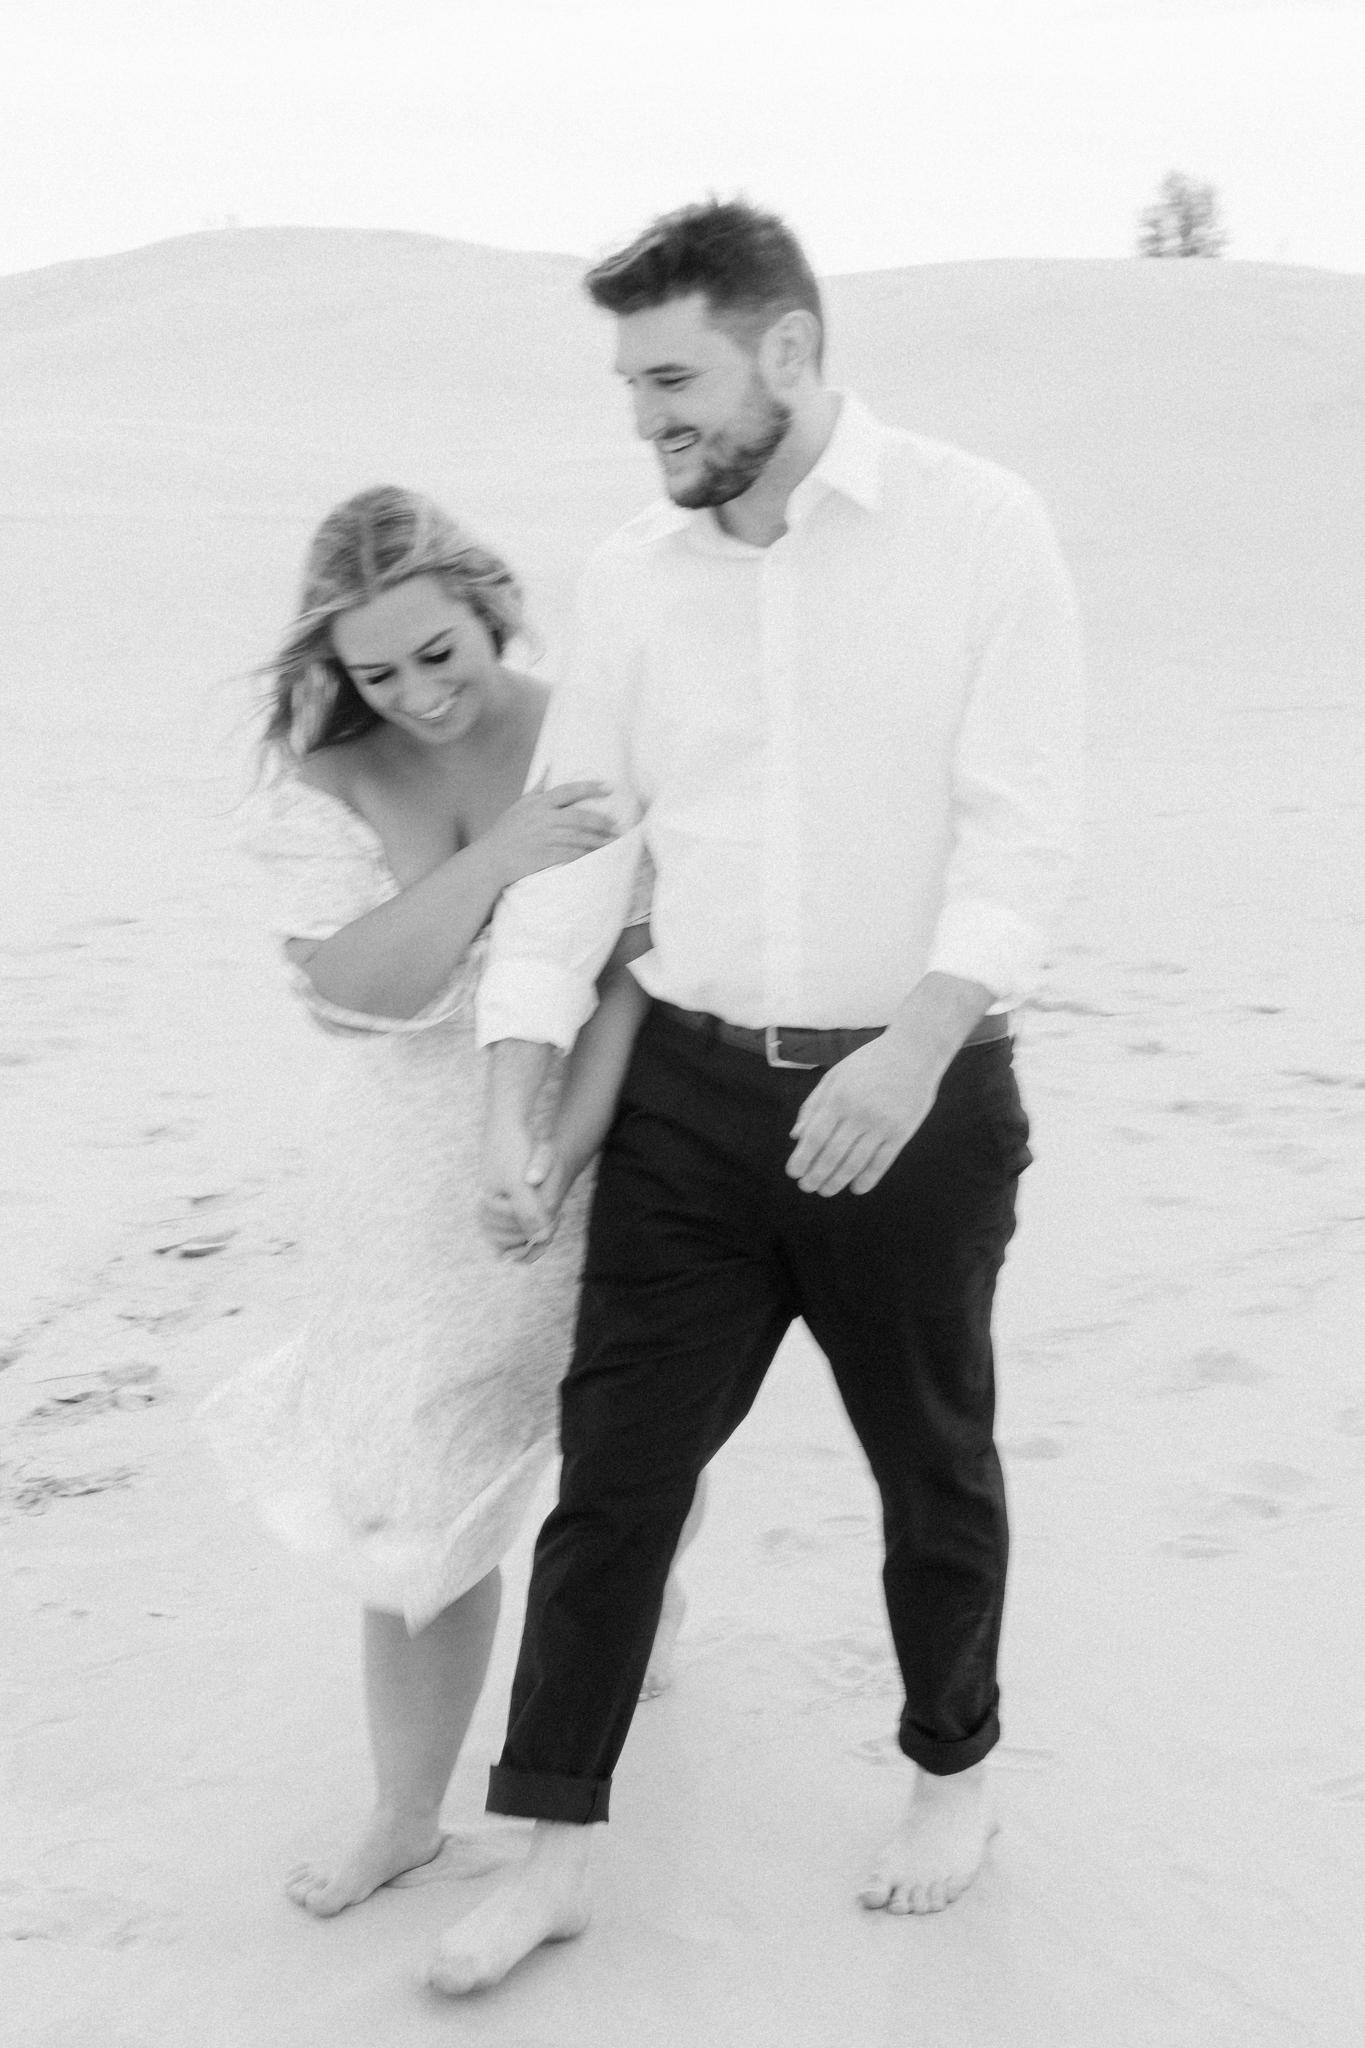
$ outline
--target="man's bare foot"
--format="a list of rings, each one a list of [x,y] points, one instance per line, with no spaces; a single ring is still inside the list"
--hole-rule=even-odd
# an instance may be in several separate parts
[[[996,1830],[984,1762],[946,1778],[919,1771],[906,1816],[883,1850],[859,1898],[866,1907],[899,1914],[940,1912],[969,1886],[979,1870],[987,1843]]]
[[[665,1588],[659,1623],[639,1697],[643,1701],[654,1698],[672,1687],[675,1679],[675,1654],[677,1638],[686,1612],[686,1599],[675,1572],[670,1572]]]
[[[444,1840],[437,1814],[401,1817],[386,1809],[377,1808],[368,1826],[331,1876],[308,1863],[297,1867],[286,1880],[285,1889],[290,1898],[318,1917],[330,1917],[369,1897],[373,1891],[410,1870],[431,1862],[441,1851]]]
[[[462,1920],[441,1935],[424,1980],[437,1990],[455,1996],[494,1985],[540,1944],[574,1938],[586,1929],[590,1915],[587,1876],[591,1829],[587,1826],[553,1822],[537,1822],[525,1865]]]

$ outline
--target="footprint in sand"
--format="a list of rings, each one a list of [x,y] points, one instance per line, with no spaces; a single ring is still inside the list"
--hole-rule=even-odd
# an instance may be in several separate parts
[[[1240,1120],[1245,1113],[1241,1105],[1209,1098],[1181,1098],[1164,1105],[1170,1113],[1220,1124],[1229,1124]]]
[[[1202,1527],[1188,1530],[1157,1545],[1162,1552],[1186,1558],[1212,1558],[1241,1552],[1248,1537],[1331,1511],[1331,1501],[1311,1498],[1318,1482],[1312,1476],[1292,1466],[1266,1461],[1255,1461],[1230,1469],[1231,1486],[1211,1487],[1199,1484],[1175,1490],[1170,1503],[1184,1510],[1192,1509]]]
[[[1161,1391],[1173,1393],[1192,1393],[1219,1386],[1255,1387],[1264,1384],[1273,1377],[1266,1369],[1230,1350],[1206,1349],[1194,1355],[1174,1372]]]
[[[129,1487],[140,1474],[140,1467],[122,1466],[87,1473],[65,1474],[34,1472],[26,1468],[0,1468],[0,1503],[7,1502],[25,1513],[42,1513],[54,1500],[83,1497]]]
[[[43,1940],[106,1948],[124,1947],[139,1941],[164,1942],[173,1938],[176,1916],[114,1894],[92,1892],[73,1887],[44,1887],[13,1880],[0,1882],[0,1940]]]
[[[826,1699],[874,1697],[902,1692],[900,1672],[889,1641],[884,1634],[849,1634],[826,1639],[808,1646],[805,1659]]]
[[[59,940],[29,945],[7,945],[0,948],[0,955],[14,959],[45,958],[51,955],[84,949],[88,942],[84,940]]]
[[[1002,1442],[1000,1447],[1008,1459],[1045,1461],[1058,1459],[1066,1455],[1064,1446],[1058,1439],[1040,1434]]]
[[[1324,1782],[1312,1788],[1315,1794],[1337,1803],[1350,1804],[1365,1804],[1365,1772],[1359,1772]]]
[[[849,1747],[847,1754],[858,1760],[879,1766],[892,1765],[904,1765],[907,1760],[900,1748],[894,1731],[866,1739]]]
[[[181,1237],[152,1246],[154,1253],[159,1256],[172,1255],[181,1259],[196,1259],[211,1256],[227,1248],[237,1233],[236,1227],[232,1227],[201,1235]]]
[[[1057,1013],[1100,1018],[1111,1017],[1119,1013],[1079,1000],[1059,997],[1035,996],[1029,1000],[1028,1009],[1041,1013]]]
[[[1161,1553],[1188,1559],[1217,1558],[1240,1553],[1242,1546],[1237,1544],[1222,1542],[1212,1537],[1195,1534],[1188,1534],[1163,1540],[1156,1547]]]
[[[1258,1148],[1257,1156],[1268,1164],[1286,1170],[1303,1174],[1315,1174],[1323,1171],[1335,1163],[1330,1157],[1310,1146],[1289,1141]]]
[[[53,1425],[82,1420],[110,1409],[131,1410],[153,1405],[160,1397],[158,1367],[138,1362],[107,1367],[98,1377],[98,1382],[54,1395],[35,1406],[21,1419],[25,1426]]]
[[[1315,1483],[1313,1476],[1292,1465],[1267,1461],[1253,1461],[1235,1468],[1237,1475],[1245,1482],[1291,1497],[1301,1495],[1312,1490]]]

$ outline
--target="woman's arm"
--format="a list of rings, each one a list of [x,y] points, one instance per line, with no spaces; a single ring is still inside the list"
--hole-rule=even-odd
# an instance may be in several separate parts
[[[327,1002],[351,1011],[398,1019],[412,1018],[441,991],[487,919],[505,883],[494,853],[480,841],[442,862],[435,870],[319,943],[295,939],[285,943],[286,957],[303,969],[318,995]]]
[[[583,807],[583,799],[600,793],[600,785],[579,782],[531,792],[509,808],[488,832],[400,892],[322,941],[290,940],[285,948],[288,959],[303,969],[319,996],[342,1009],[404,1020],[417,1014],[441,992],[487,920],[504,888],[540,869],[570,861],[605,844],[615,833],[609,819]]]

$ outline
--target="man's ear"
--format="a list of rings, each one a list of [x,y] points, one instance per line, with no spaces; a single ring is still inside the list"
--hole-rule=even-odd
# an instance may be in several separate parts
[[[781,386],[793,385],[807,369],[817,372],[822,328],[815,315],[805,308],[792,308],[781,315],[764,333],[760,349],[764,368],[773,382]]]

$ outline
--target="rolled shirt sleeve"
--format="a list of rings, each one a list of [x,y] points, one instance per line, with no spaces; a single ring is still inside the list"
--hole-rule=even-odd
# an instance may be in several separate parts
[[[996,1010],[1015,1006],[1033,990],[1067,895],[1079,855],[1084,721],[1081,641],[1075,595],[1050,523],[1033,491],[1017,482],[987,523],[975,594],[971,684],[953,762],[951,821],[952,848],[927,968],[979,983],[992,991]]]
[[[494,920],[487,963],[476,998],[476,1037],[480,1047],[508,1038],[551,1044],[567,1052],[596,1006],[595,982],[630,915],[643,846],[641,829],[635,825],[608,845],[573,862],[524,879],[506,892]]]
[[[481,1047],[508,1038],[551,1044],[567,1051],[596,1006],[595,982],[622,929],[638,908],[638,883],[643,853],[639,803],[631,782],[626,740],[612,680],[608,578],[590,573],[579,608],[566,678],[550,700],[530,780],[546,776],[550,785],[590,779],[606,785],[608,796],[591,802],[612,816],[621,836],[594,853],[521,879],[504,893],[493,919],[488,958],[476,1000],[476,1038]]]

